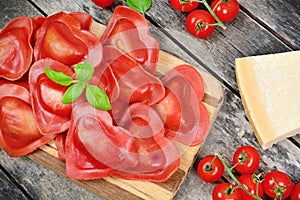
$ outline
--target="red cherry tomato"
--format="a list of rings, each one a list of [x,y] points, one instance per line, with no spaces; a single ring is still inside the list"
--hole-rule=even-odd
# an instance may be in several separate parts
[[[109,6],[115,1],[113,0],[93,0],[94,3],[98,6],[104,8]]]
[[[207,155],[200,161],[197,168],[197,172],[200,178],[205,181],[208,182],[215,182],[219,180],[222,176],[224,172],[224,166],[218,157],[216,157],[213,155]]]
[[[210,36],[213,32],[215,28],[215,26],[209,26],[206,24],[213,24],[215,23],[215,19],[213,17],[209,12],[202,10],[196,10],[194,11],[193,11],[187,16],[186,21],[186,28],[189,33],[194,36],[198,38],[206,38]]]
[[[170,0],[170,3],[172,7],[176,10],[177,10],[181,12],[189,12],[196,9],[198,7],[199,3],[200,2],[195,2],[191,0]]]
[[[279,199],[285,199],[289,197],[291,193],[293,188],[293,184],[290,178],[286,173],[279,171],[273,171],[268,173],[267,173],[264,179],[263,184],[264,191],[269,197],[273,198],[277,197]]]
[[[228,183],[221,183],[217,185],[216,185],[214,189],[213,188],[212,196],[212,200],[240,200],[241,198],[241,194],[239,190],[237,190],[233,189],[233,186]]]
[[[300,182],[296,184],[293,188],[293,190],[290,197],[290,200],[300,200]]]
[[[218,18],[223,22],[227,22],[231,21],[238,15],[239,11],[239,3],[236,1],[238,0],[214,0],[211,5],[211,7],[214,11]]]
[[[256,195],[256,194],[260,197],[262,197],[264,192],[262,182],[255,174],[244,174],[238,178],[239,181],[251,194]],[[242,198],[240,199],[254,200],[256,199],[252,197],[248,194],[241,188],[237,189],[240,190]]]
[[[233,156],[233,165],[236,165],[235,169],[242,174],[251,174],[255,172],[258,168],[260,161],[260,155],[257,149],[251,146],[242,146],[236,150]],[[241,163],[237,165],[236,166],[237,163]]]

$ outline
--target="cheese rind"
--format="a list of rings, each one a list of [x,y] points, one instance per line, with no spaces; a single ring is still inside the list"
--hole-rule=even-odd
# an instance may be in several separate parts
[[[284,53],[247,57],[236,59],[236,63],[235,68],[238,85],[244,106],[248,117],[256,135],[263,149],[269,148],[275,143],[281,140],[296,134],[300,131],[300,51],[293,51]]]

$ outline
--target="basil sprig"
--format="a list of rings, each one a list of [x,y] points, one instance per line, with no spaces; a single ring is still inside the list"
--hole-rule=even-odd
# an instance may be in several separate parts
[[[105,92],[98,87],[97,86],[88,84],[88,81],[93,77],[94,69],[89,62],[83,62],[76,65],[74,69],[75,70],[76,80],[62,72],[58,72],[50,69],[46,66],[45,71],[46,76],[54,82],[63,86],[70,86],[65,92],[62,101],[63,104],[68,104],[73,102],[77,100],[82,94],[85,88],[86,93],[85,93],[87,101],[89,102],[89,104],[98,109],[105,110],[111,110],[111,105],[109,99]]]
[[[145,15],[145,12],[150,8],[152,4],[152,0],[127,0],[127,5],[131,8],[135,9],[136,10],[144,15]]]

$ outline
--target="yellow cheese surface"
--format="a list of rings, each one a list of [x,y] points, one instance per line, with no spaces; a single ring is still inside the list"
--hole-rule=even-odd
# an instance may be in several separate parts
[[[244,106],[246,108],[247,114],[256,135],[263,149],[269,148],[278,141],[293,135],[300,131],[300,51],[294,51],[283,53],[266,55],[240,58],[236,59],[236,64],[235,68],[239,88]]]

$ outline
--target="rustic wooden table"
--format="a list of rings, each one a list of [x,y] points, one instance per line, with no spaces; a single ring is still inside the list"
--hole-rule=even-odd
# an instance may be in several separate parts
[[[226,161],[230,162],[234,150],[241,145],[251,145],[259,149],[262,156],[260,170],[265,171],[277,169],[288,173],[294,182],[300,182],[300,135],[283,140],[268,150],[261,149],[245,114],[237,86],[235,77],[234,64],[235,58],[247,56],[290,51],[300,49],[300,0],[279,0],[275,1],[261,0],[239,0],[241,7],[238,17],[233,21],[227,24],[227,30],[218,29],[209,39],[201,40],[193,38],[186,32],[184,24],[186,15],[173,10],[170,6],[168,0],[153,0],[153,4],[146,14],[150,24],[152,34],[158,39],[161,49],[211,74],[222,84],[224,92],[224,102],[217,119],[211,129],[208,137],[200,153],[198,161],[204,155],[218,153],[223,155]],[[44,167],[27,157],[17,158],[10,158],[0,148],[0,199],[102,199],[69,180]],[[3,0],[0,3],[0,29],[12,18],[23,15],[34,17],[40,15],[49,15],[59,11],[83,11],[91,14],[98,23],[107,24],[115,6],[125,4],[125,1],[117,0],[109,9],[100,9],[87,0]],[[197,176],[195,168],[192,168],[185,181],[174,199],[211,199],[211,194],[214,184],[208,184],[200,180]],[[228,180],[228,176],[224,175],[223,181]]]

